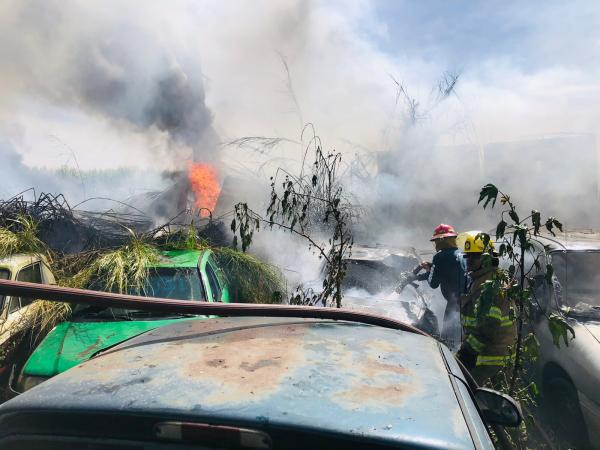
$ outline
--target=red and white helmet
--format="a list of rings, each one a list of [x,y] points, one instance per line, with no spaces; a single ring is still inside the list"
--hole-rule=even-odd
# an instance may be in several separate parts
[[[440,224],[435,228],[434,233],[431,239],[429,240],[433,241],[444,238],[451,237],[457,237],[458,235],[452,226],[445,224]]]

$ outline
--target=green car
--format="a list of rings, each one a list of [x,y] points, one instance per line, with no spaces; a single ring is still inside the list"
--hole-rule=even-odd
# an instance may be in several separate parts
[[[202,320],[206,316],[98,307],[87,305],[75,305],[70,321],[62,322],[51,331],[29,357],[24,366],[16,384],[16,392],[23,392],[51,377],[67,370],[89,359],[98,352],[144,332],[181,320]],[[141,294],[147,296],[174,299],[216,302],[230,302],[230,296],[227,280],[223,272],[218,266],[211,251],[179,250],[162,252],[159,263],[151,267],[148,280]]]

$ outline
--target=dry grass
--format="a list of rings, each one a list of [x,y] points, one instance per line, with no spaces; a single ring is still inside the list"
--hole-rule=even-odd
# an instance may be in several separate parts
[[[280,270],[276,267],[264,262],[249,254],[231,248],[223,247],[212,248],[217,260],[224,271],[226,273],[232,289],[236,294],[238,301],[248,303],[281,303],[285,295],[285,280]]]
[[[152,244],[145,241],[136,236],[132,236],[131,240],[123,246],[116,249],[100,253],[84,256],[85,259],[92,259],[81,270],[71,276],[67,283],[74,287],[94,287],[95,289],[113,292],[125,293],[140,289],[145,283],[148,276],[149,268],[159,260],[159,252]]]
[[[37,237],[37,225],[30,216],[20,215],[17,218],[10,221],[8,226],[4,227],[0,227],[0,258],[4,258],[19,253],[26,253],[43,254],[49,257],[50,253],[48,247]]]
[[[157,246],[163,250],[202,250],[211,249],[212,247],[207,240],[201,238],[198,234],[197,229],[193,226],[188,226],[184,228],[174,231],[167,232],[155,240]]]

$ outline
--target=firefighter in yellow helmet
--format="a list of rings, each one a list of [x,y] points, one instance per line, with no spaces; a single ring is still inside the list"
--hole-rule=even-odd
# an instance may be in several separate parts
[[[459,358],[480,385],[484,383],[496,374],[506,363],[513,359],[512,350],[516,341],[516,324],[510,313],[512,303],[509,299],[505,299],[495,296],[489,301],[484,301],[480,298],[485,282],[497,276],[499,261],[494,251],[494,244],[487,234],[477,231],[469,231],[459,235],[457,240],[464,253],[470,278],[470,285],[467,293],[461,299],[461,323],[463,327],[463,341],[458,353]]]

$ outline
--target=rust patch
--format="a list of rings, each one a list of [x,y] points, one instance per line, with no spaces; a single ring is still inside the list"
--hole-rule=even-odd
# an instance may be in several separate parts
[[[206,361],[206,364],[211,367],[220,367],[225,366],[225,360],[223,359],[214,359],[216,360],[212,360]]]
[[[194,361],[184,365],[184,376],[189,379],[199,378],[203,382],[209,381],[214,387],[210,394],[200,399],[198,403],[211,405],[244,403],[261,400],[279,390],[282,386],[286,377],[304,362],[304,328],[284,327],[264,329],[260,328],[234,331],[218,337],[216,341],[184,344],[194,348],[187,354],[194,355]]]
[[[366,347],[370,349],[370,350],[374,352],[385,353],[394,353],[401,354],[405,352],[402,346],[393,343],[385,340],[377,339],[372,339],[365,343]]]
[[[357,358],[347,354],[342,356],[340,364],[344,369],[344,373],[349,376],[349,384],[332,396],[332,401],[347,409],[360,409],[364,408],[379,409],[402,405],[407,398],[419,392],[423,387],[413,371],[396,362],[391,361],[394,354],[403,353],[402,348],[386,341],[373,340],[365,343],[366,350],[361,356]]]
[[[397,363],[388,363],[383,360],[376,357],[369,357],[367,363],[365,363],[362,371],[366,378],[375,378],[380,376],[384,376],[390,374],[405,375],[409,375],[410,371],[401,365]]]
[[[388,407],[392,405],[401,405],[407,396],[415,392],[409,391],[404,387],[388,384],[383,386],[354,385],[352,389],[338,393],[335,397],[339,403],[348,408],[367,407],[374,408]]]

